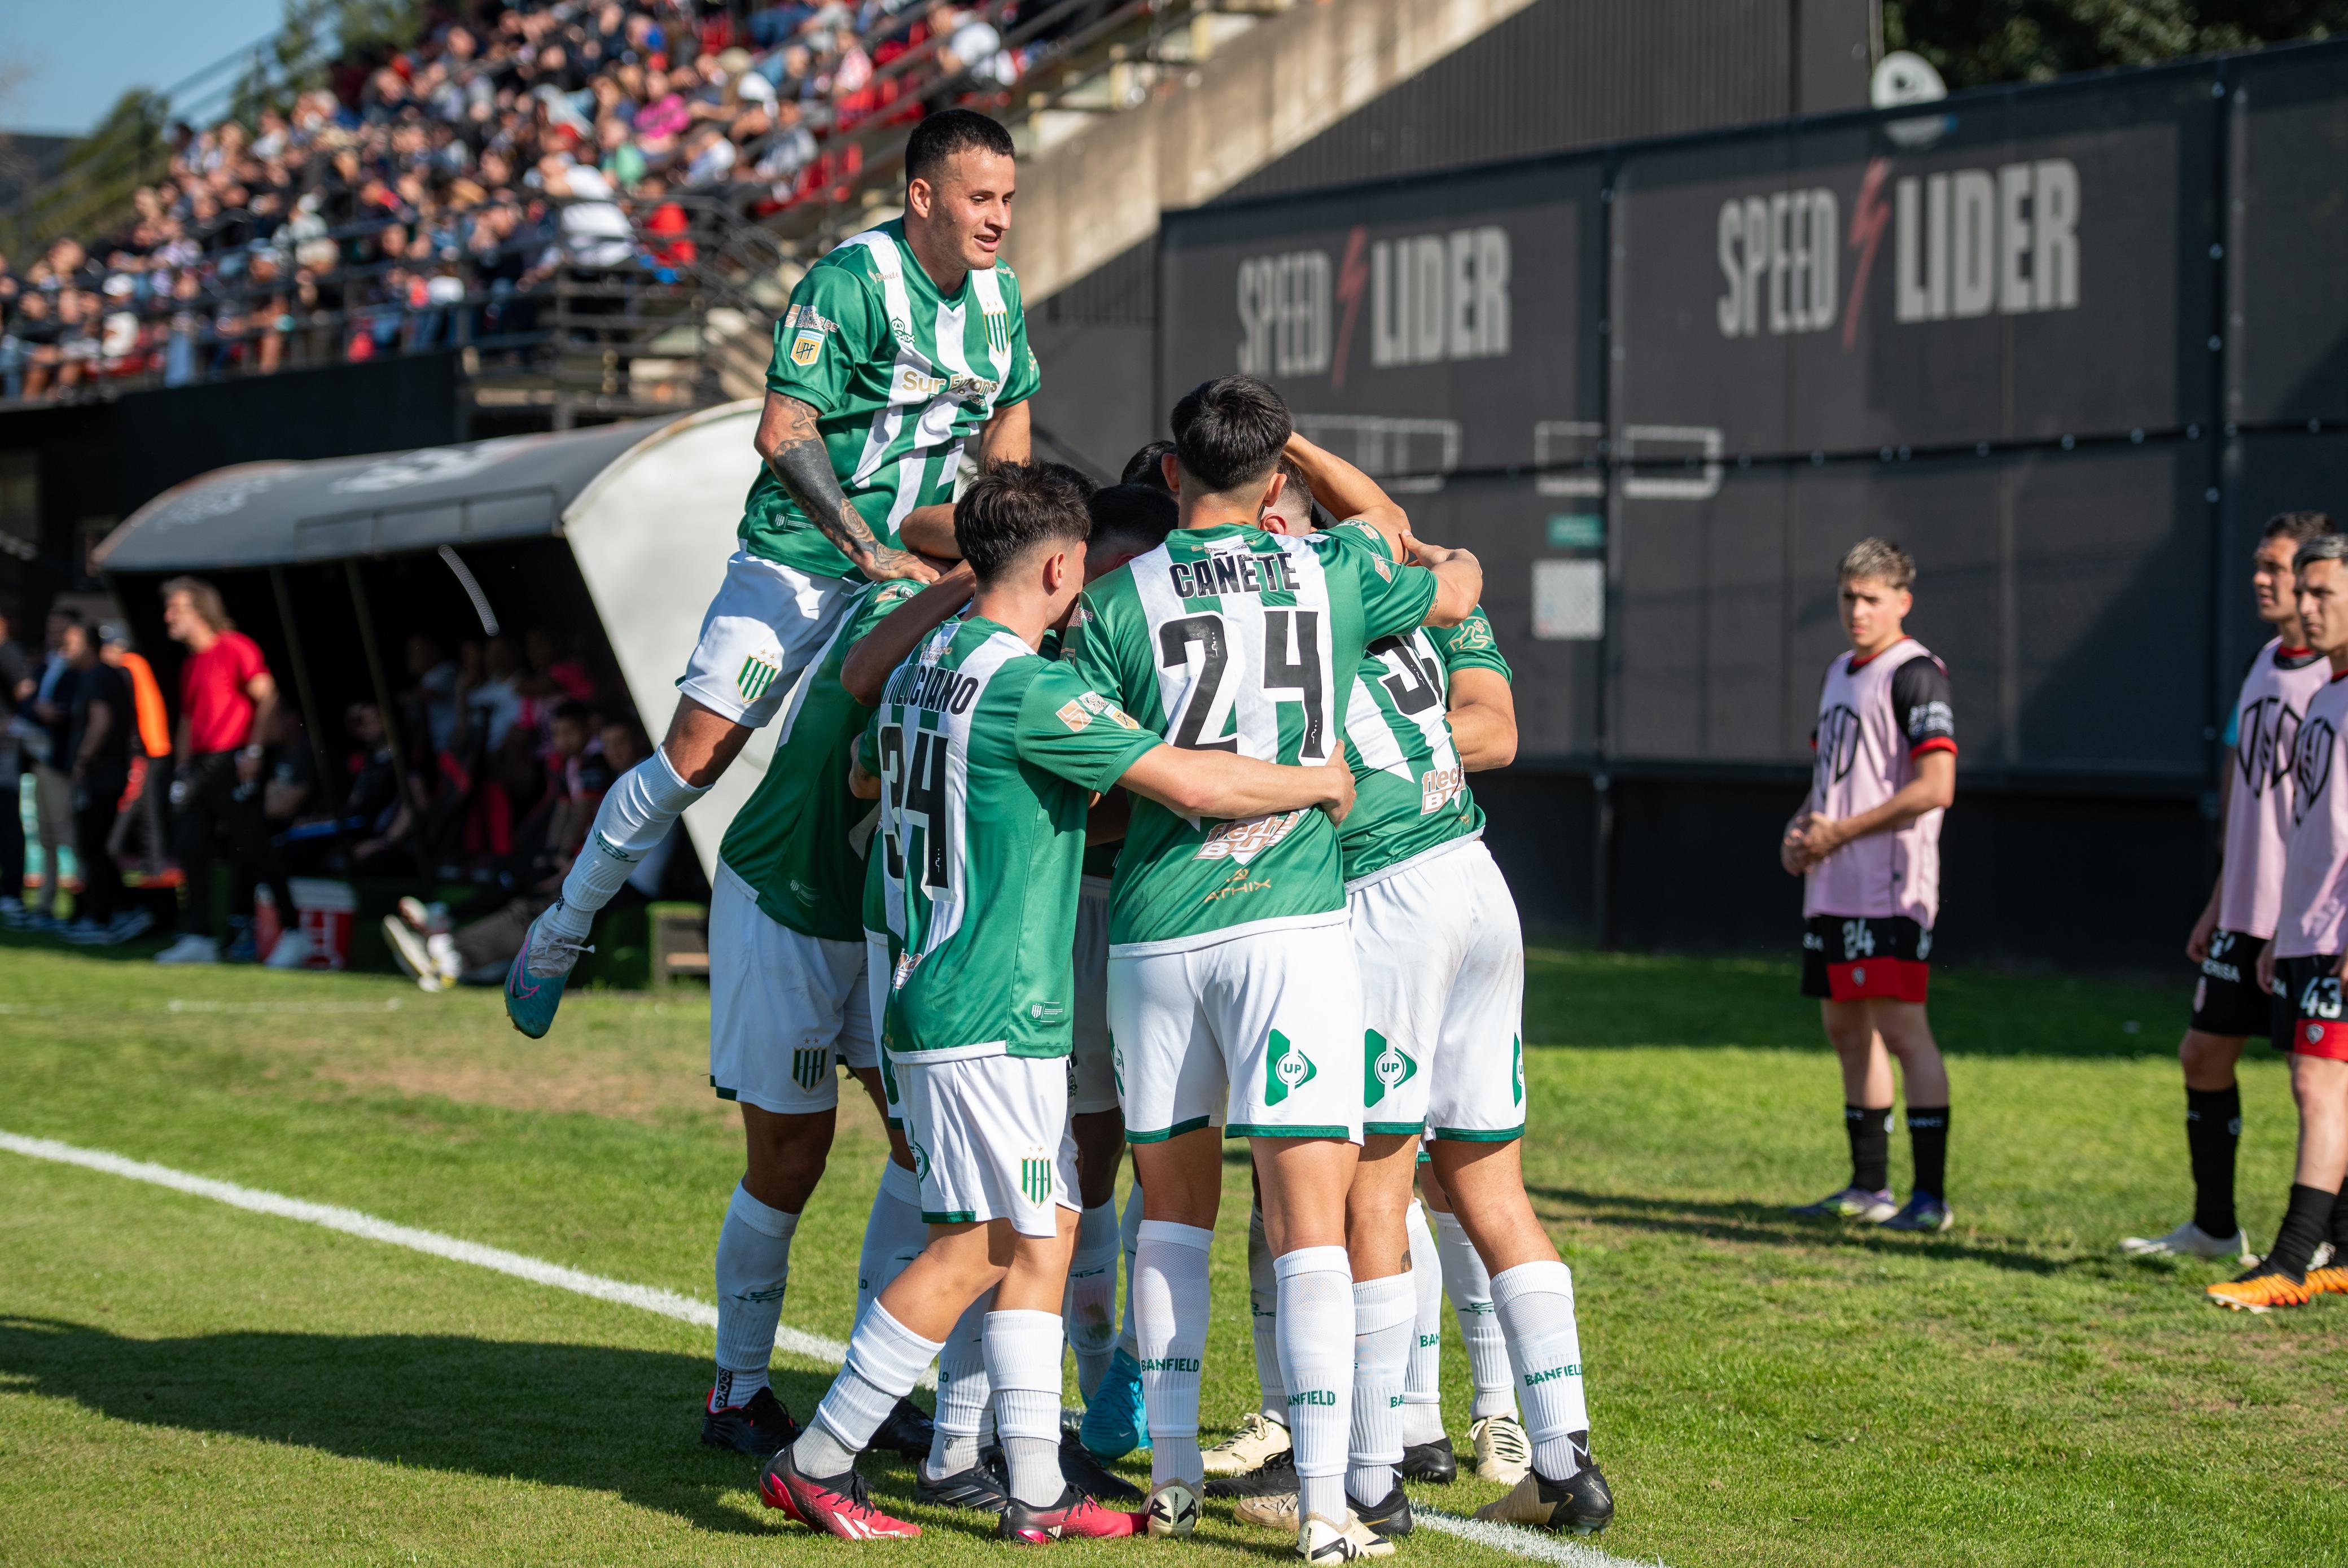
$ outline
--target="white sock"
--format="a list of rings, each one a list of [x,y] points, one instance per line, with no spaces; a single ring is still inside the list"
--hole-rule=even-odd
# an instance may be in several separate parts
[[[927,1245],[927,1226],[922,1218],[917,1178],[913,1171],[884,1157],[882,1176],[870,1209],[859,1261],[857,1314],[860,1318],[867,1306]]]
[[[1131,1186],[1120,1220],[1120,1245],[1123,1255],[1126,1286],[1117,1348],[1138,1362],[1139,1354],[1135,1322],[1134,1289],[1135,1267],[1139,1229],[1143,1212],[1143,1193],[1137,1181]]]
[[[827,1480],[846,1472],[900,1399],[906,1396],[942,1347],[903,1327],[877,1301],[861,1317],[852,1334],[843,1367],[792,1450],[794,1463],[804,1475]]]
[[[1210,1302],[1208,1263],[1212,1231],[1168,1222],[1144,1220],[1139,1226],[1133,1276],[1140,1377],[1152,1447],[1152,1485],[1178,1479],[1196,1482],[1204,1477],[1198,1436],[1200,1377]]]
[[[1251,1213],[1248,1247],[1250,1298],[1255,1364],[1261,1392],[1261,1414],[1284,1427],[1287,1421],[1284,1381],[1280,1367],[1277,1335],[1278,1311],[1278,1286],[1262,1212],[1257,1209]]]
[[[1395,1483],[1395,1469],[1403,1456],[1402,1424],[1404,1388],[1416,1336],[1417,1292],[1410,1274],[1353,1284],[1352,1291],[1354,1316],[1354,1380],[1352,1393],[1349,1461],[1344,1486],[1351,1496],[1371,1505],[1385,1500]]]
[[[1437,1212],[1435,1218],[1445,1291],[1451,1298],[1467,1352],[1475,1391],[1470,1418],[1517,1415],[1515,1384],[1507,1337],[1493,1307],[1491,1277],[1455,1214]]]
[[[1354,1376],[1354,1292],[1347,1253],[1341,1245],[1292,1250],[1274,1260],[1278,1289],[1278,1336],[1292,1449],[1300,1480],[1300,1515],[1319,1514],[1334,1522],[1344,1520],[1344,1480],[1350,1429]]]
[[[1406,1212],[1406,1222],[1415,1296],[1415,1334],[1405,1386],[1402,1439],[1406,1446],[1430,1444],[1445,1439],[1440,1401],[1441,1322],[1443,1302],[1441,1261],[1421,1202],[1415,1200]]]
[[[547,912],[548,929],[573,940],[583,940],[593,918],[632,874],[643,855],[657,846],[684,810],[708,791],[685,783],[661,748],[656,747],[652,755],[613,783],[602,798],[591,831],[564,881],[560,901]]]
[[[1080,1393],[1087,1401],[1107,1369],[1117,1341],[1116,1317],[1119,1228],[1114,1200],[1083,1210],[1064,1295],[1063,1317],[1067,1343],[1076,1357]]]
[[[1064,1329],[1059,1315],[1035,1310],[1002,1310],[988,1313],[983,1329],[985,1371],[994,1392],[997,1428],[1002,1441],[1011,1493],[1030,1506],[1047,1507],[1058,1501],[1066,1484],[1059,1465],[1060,1370]]]
[[[983,1345],[984,1323],[993,1307],[995,1293],[991,1287],[964,1312],[945,1341],[939,1357],[932,1449],[924,1469],[933,1481],[977,1465],[991,1390]]]
[[[716,1355],[717,1379],[709,1402],[712,1410],[743,1404],[768,1381],[768,1368],[788,1276],[789,1251],[799,1215],[765,1205],[738,1184],[729,1202],[716,1249],[715,1273],[718,1315]]]
[[[1537,1261],[1508,1269],[1491,1280],[1492,1301],[1514,1365],[1522,1370],[1526,1430],[1532,1446],[1534,1469],[1551,1481],[1563,1481],[1579,1469],[1588,1450],[1588,1419],[1570,1271],[1562,1262]]]
[[[429,934],[426,939],[427,953],[443,980],[453,982],[461,972],[461,962],[455,946],[452,934],[445,931]]]

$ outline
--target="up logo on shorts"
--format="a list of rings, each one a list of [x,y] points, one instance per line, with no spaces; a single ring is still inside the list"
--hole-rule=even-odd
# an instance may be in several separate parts
[[[792,1079],[805,1091],[812,1093],[829,1069],[829,1050],[825,1047],[794,1048],[791,1070]]]
[[[1317,1076],[1315,1065],[1282,1034],[1276,1029],[1270,1031],[1266,1059],[1264,1099],[1267,1106],[1281,1105],[1295,1088],[1299,1088]]]
[[[1053,1189],[1053,1161],[1040,1147],[1035,1147],[1022,1159],[1020,1170],[1021,1191],[1032,1206],[1042,1206],[1051,1202]]]
[[[1524,1079],[1522,1048],[1520,1037],[1512,1037],[1512,1104],[1521,1105],[1524,1099]]]
[[[1399,1087],[1415,1076],[1418,1068],[1416,1060],[1374,1029],[1365,1032],[1365,1068],[1364,1091],[1365,1107],[1377,1105],[1389,1090]]]
[[[931,1157],[922,1143],[908,1132],[908,1151],[913,1162],[913,1168],[917,1181],[926,1181],[931,1169]]]

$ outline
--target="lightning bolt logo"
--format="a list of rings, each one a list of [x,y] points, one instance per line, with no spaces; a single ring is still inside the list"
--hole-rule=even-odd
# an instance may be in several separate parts
[[[1869,161],[1853,209],[1847,243],[1859,252],[1844,311],[1843,346],[1847,353],[1854,349],[1860,305],[1883,233],[1890,220],[1891,211],[1882,193],[1890,170],[1890,159],[1879,156]]]
[[[1334,350],[1332,372],[1332,387],[1344,387],[1350,346],[1369,273],[1363,256],[1366,246],[1366,227],[1358,225],[1350,232],[1335,292],[1344,307]]]

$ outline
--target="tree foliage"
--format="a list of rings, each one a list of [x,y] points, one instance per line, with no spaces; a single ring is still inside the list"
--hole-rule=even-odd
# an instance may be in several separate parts
[[[2348,33],[2348,0],[1882,0],[1886,48],[1911,50],[1931,62],[1952,88],[2040,80],[2072,72],[2157,63],[2193,55]]]

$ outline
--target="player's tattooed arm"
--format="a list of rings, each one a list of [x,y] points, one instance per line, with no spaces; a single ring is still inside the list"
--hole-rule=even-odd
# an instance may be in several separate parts
[[[756,439],[756,448],[773,473],[814,525],[874,582],[904,577],[925,583],[935,580],[937,572],[911,552],[882,544],[847,500],[819,430],[817,410],[803,401],[769,391]]]

